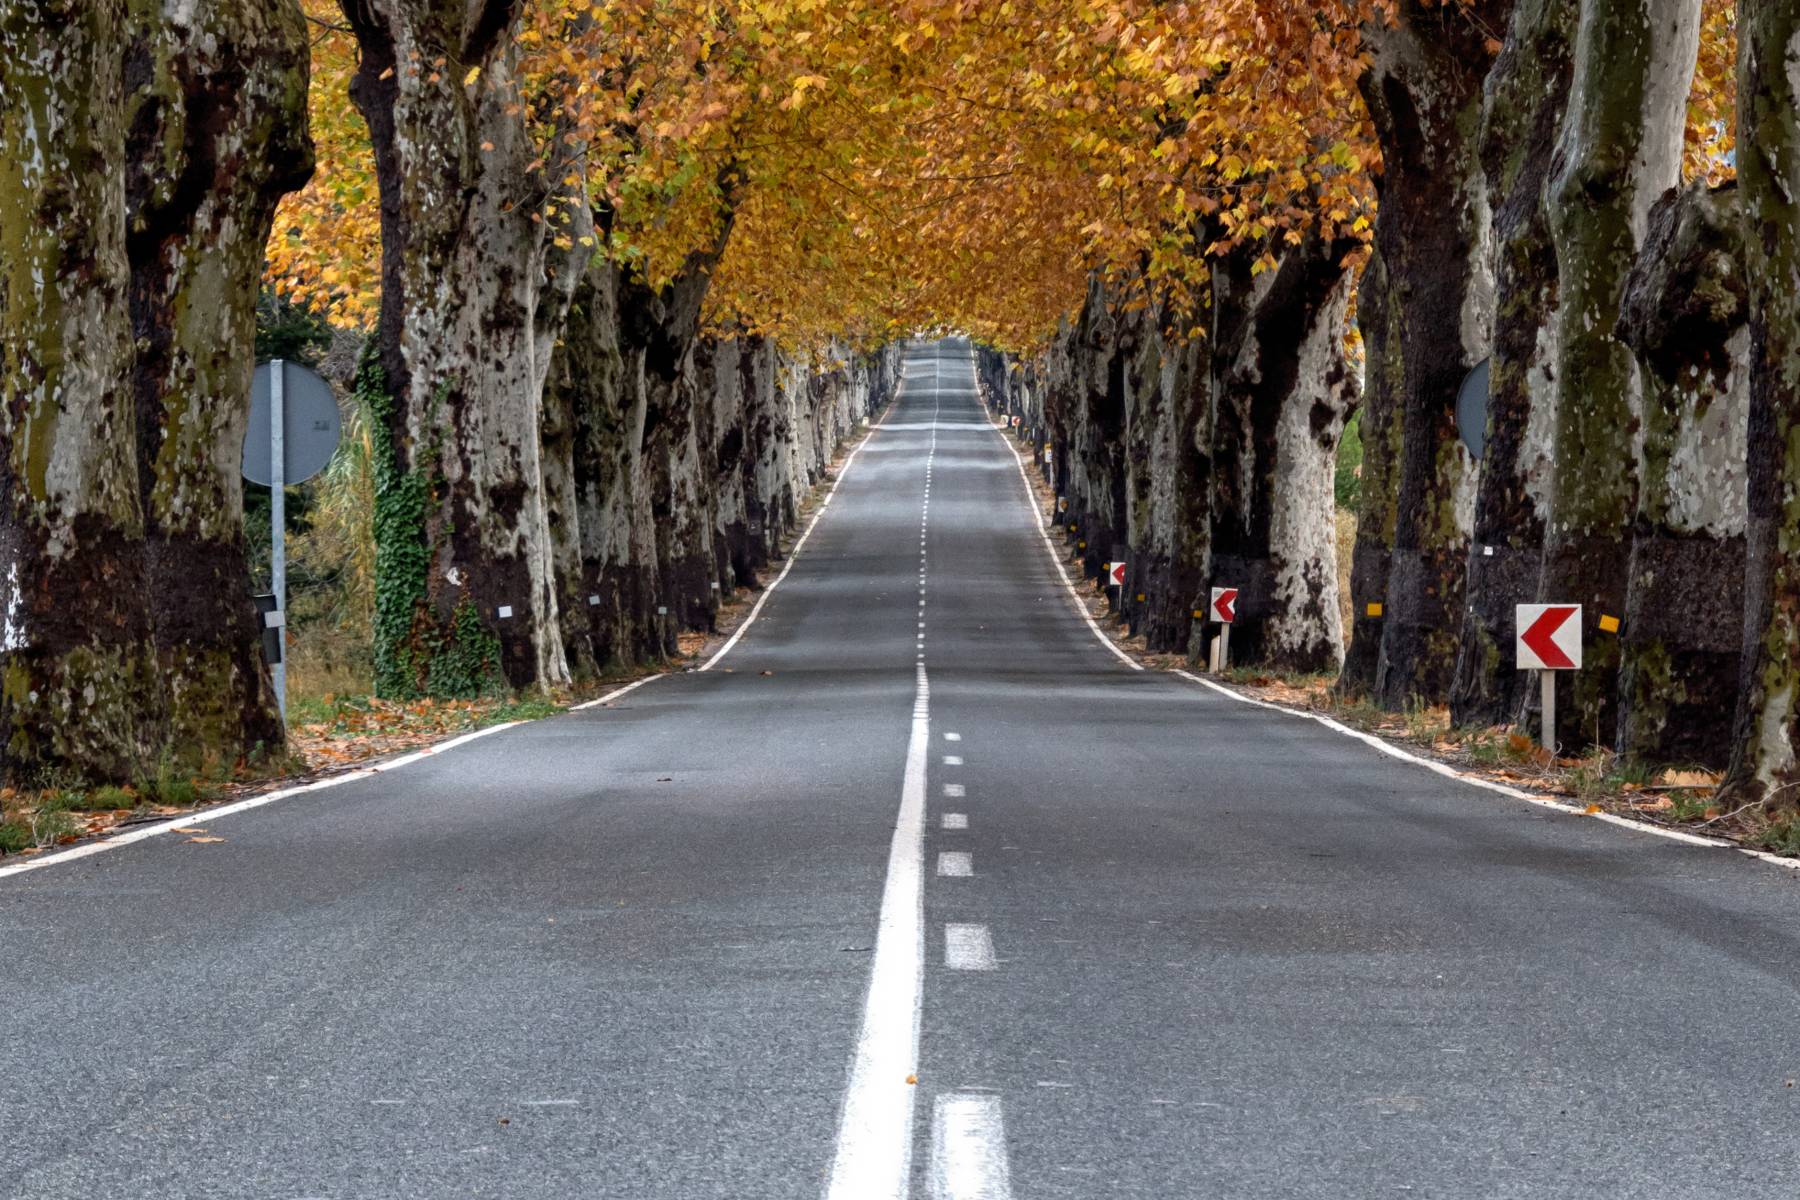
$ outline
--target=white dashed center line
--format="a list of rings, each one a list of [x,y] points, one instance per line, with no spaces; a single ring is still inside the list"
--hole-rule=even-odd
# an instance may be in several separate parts
[[[988,927],[984,925],[950,923],[945,925],[945,967],[956,970],[990,971],[996,969],[996,958]]]
[[[971,853],[959,851],[941,851],[938,857],[937,875],[947,877],[970,877],[974,874]]]
[[[1012,1200],[1001,1097],[989,1094],[950,1093],[935,1099],[929,1184],[931,1200]]]

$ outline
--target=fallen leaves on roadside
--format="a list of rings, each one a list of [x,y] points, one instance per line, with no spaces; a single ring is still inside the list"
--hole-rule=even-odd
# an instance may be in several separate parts
[[[191,843],[196,844],[212,844],[221,843],[225,841],[222,837],[212,836],[206,836],[202,837],[191,837],[185,840]]]
[[[1701,770],[1687,770],[1671,769],[1663,772],[1658,781],[1665,786],[1695,789],[1712,789],[1718,787],[1722,778],[1714,773]]]

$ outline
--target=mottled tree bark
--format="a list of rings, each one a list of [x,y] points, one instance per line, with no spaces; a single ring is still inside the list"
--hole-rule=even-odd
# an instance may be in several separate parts
[[[426,549],[419,577],[381,579],[377,646],[390,687],[456,695],[498,685],[545,687],[569,678],[557,602],[539,439],[543,386],[582,260],[586,198],[558,194],[576,156],[534,170],[537,151],[517,73],[516,0],[341,0],[362,52],[351,95],[369,125],[381,194],[383,279],[379,334],[385,406],[382,429],[413,498],[406,513],[392,512],[388,536],[414,538]]]
[[[1791,807],[1800,801],[1800,78],[1800,11],[1788,0],[1741,0],[1739,11],[1739,63],[1738,170],[1746,233],[1745,264],[1750,286],[1750,393],[1746,608],[1742,683],[1727,787],[1733,796]]]
[[[1485,84],[1481,129],[1481,155],[1496,239],[1493,344],[1485,446],[1480,468],[1467,573],[1467,602],[1451,699],[1452,718],[1459,725],[1485,726],[1516,721],[1531,693],[1531,675],[1516,670],[1512,646],[1516,605],[1537,597],[1548,505],[1553,414],[1551,370],[1558,299],[1556,261],[1546,213],[1545,187],[1570,89],[1578,0],[1523,0],[1514,9],[1509,34]]]
[[[156,750],[163,712],[142,575],[142,517],[137,483],[125,223],[123,50],[128,18],[124,0],[44,0],[7,5],[0,17],[0,597],[0,783],[31,786],[64,776],[97,781],[125,781]]]
[[[1065,340],[1060,368],[1060,421],[1068,443],[1067,524],[1073,527],[1076,557],[1086,578],[1100,578],[1104,565],[1127,545],[1125,447],[1126,395],[1131,363],[1135,356],[1141,314],[1120,314],[1097,279],[1092,282],[1084,306]]]
[[[1637,258],[1652,203],[1678,182],[1686,103],[1698,46],[1699,4],[1692,0],[1582,0],[1571,99],[1557,153],[1559,166],[1548,184],[1548,210],[1561,287],[1554,380],[1555,432],[1552,517],[1547,533],[1540,594],[1545,601],[1582,604],[1588,628],[1583,669],[1564,682],[1557,710],[1558,741],[1567,748],[1611,741],[1616,733],[1620,639],[1597,629],[1602,617],[1623,618],[1639,480],[1634,442],[1642,411],[1642,389],[1635,359],[1616,333],[1625,283]]]
[[[130,305],[137,357],[133,375],[145,559],[143,578],[167,701],[167,744],[176,762],[235,761],[245,752],[280,748],[283,734],[263,655],[242,535],[241,451],[254,361],[254,308],[276,202],[311,176],[313,161],[307,123],[309,55],[304,18],[295,0],[207,0],[169,8],[157,0],[134,0],[132,38],[127,57],[127,247],[132,269]]]
[[[1252,277],[1247,254],[1228,258],[1213,273],[1211,586],[1236,587],[1240,591],[1231,645],[1233,662],[1306,672],[1337,671],[1343,660],[1343,642],[1336,563],[1334,481],[1337,448],[1345,420],[1357,403],[1357,389],[1343,352],[1351,278],[1343,263],[1353,245],[1309,237],[1283,255],[1278,269]]]
[[[1446,698],[1454,670],[1463,606],[1474,465],[1456,436],[1454,400],[1466,372],[1486,355],[1492,320],[1491,230],[1477,141],[1482,82],[1492,57],[1486,46],[1487,32],[1504,23],[1511,0],[1448,7],[1407,0],[1398,7],[1394,24],[1372,23],[1364,35],[1374,60],[1361,85],[1383,150],[1376,241],[1383,258],[1400,341],[1399,454],[1394,539],[1387,580],[1382,649],[1373,693],[1387,708]]]
[[[1712,191],[1701,185],[1668,195],[1652,210],[1640,257],[1627,283],[1619,332],[1636,355],[1643,381],[1642,481],[1635,520],[1621,646],[1619,750],[1642,760],[1727,765],[1734,712],[1719,699],[1737,691],[1742,643],[1748,396],[1748,300],[1735,187]]]
[[[1200,338],[1174,344],[1159,335],[1150,344],[1151,361],[1146,362],[1140,387],[1144,430],[1142,457],[1133,454],[1133,469],[1143,478],[1133,489],[1133,597],[1142,593],[1145,599],[1132,610],[1149,651],[1187,653],[1193,648],[1194,613],[1205,609],[1210,562],[1210,420],[1209,416],[1210,342]]]
[[[1362,695],[1372,691],[1379,671],[1383,618],[1395,531],[1401,423],[1397,408],[1402,391],[1402,347],[1398,327],[1402,314],[1392,297],[1384,261],[1377,250],[1365,269],[1358,288],[1358,320],[1365,352],[1360,422],[1363,455],[1351,576],[1352,630],[1336,689],[1347,695]]]

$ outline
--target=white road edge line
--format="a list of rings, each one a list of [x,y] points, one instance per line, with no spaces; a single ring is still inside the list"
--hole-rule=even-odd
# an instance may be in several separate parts
[[[1000,427],[988,423],[988,427],[995,432],[1001,443],[1013,456],[1026,494],[1027,508],[1031,512],[1044,547],[1074,607],[1096,638],[1124,664],[1135,671],[1143,671],[1145,667],[1116,645],[1099,626],[1077,592],[1061,560],[1048,536],[1046,523],[1043,515],[1037,508],[1036,496],[1032,489],[1023,458]]]
[[[572,706],[569,711],[573,712],[582,711],[606,704],[650,682],[663,677],[662,672],[636,681],[598,698]]]
[[[1317,722],[1337,732],[1360,741],[1396,759],[1423,767],[1452,780],[1565,814],[1598,820],[1622,828],[1702,848],[1736,850],[1739,854],[1791,870],[1800,870],[1800,859],[1786,858],[1721,839],[1710,838],[1636,821],[1607,812],[1597,812],[1467,774],[1446,765],[1409,752],[1374,735],[1349,727],[1327,716],[1245,696],[1232,689],[1182,669],[1169,672],[1210,689],[1237,702]],[[1146,669],[1118,647],[1100,628],[1082,603],[1046,533],[1043,515],[1039,513],[1022,457],[999,428],[992,426],[1004,445],[1012,454],[1026,488],[1029,508],[1037,524],[1040,537],[1074,605],[1096,638],[1110,651],[1137,670]]]
[[[200,810],[99,841],[78,846],[69,850],[0,868],[0,878],[95,855],[201,823],[211,824],[221,818],[258,808],[293,796],[322,790],[373,777],[526,722],[508,722],[478,730],[375,767],[356,770],[328,779],[271,792],[214,808]]]
[[[997,969],[997,960],[988,926],[979,924],[947,923],[945,927],[945,967],[955,970],[990,971]]]
[[[19,863],[0,866],[0,879],[87,857],[159,836],[202,820],[209,822],[271,804],[290,797],[343,785],[397,769],[469,742],[528,722],[506,722],[468,733],[374,767],[361,769],[316,782],[278,790],[137,829],[119,835]],[[829,505],[851,463],[895,410],[906,386],[904,377],[889,402],[889,409],[849,455],[821,506],[791,551],[782,572],[759,597],[750,614],[721,649],[695,671],[707,671],[732,648],[757,617],[766,598],[790,571],[800,550]],[[571,707],[570,711],[582,711],[607,703],[664,675],[658,672],[590,701]]]
[[[890,399],[888,409],[846,458],[824,499],[805,529],[789,551],[782,569],[773,581],[761,592],[745,619],[718,650],[694,671],[698,673],[709,671],[732,649],[756,621],[769,597],[787,577],[798,559],[802,549],[825,514],[855,459],[883,427],[889,415],[896,411],[905,389],[904,378]]]
[[[938,1096],[934,1105],[929,1190],[932,1200],[1011,1200],[1012,1194],[1001,1097],[989,1094],[951,1093]]]

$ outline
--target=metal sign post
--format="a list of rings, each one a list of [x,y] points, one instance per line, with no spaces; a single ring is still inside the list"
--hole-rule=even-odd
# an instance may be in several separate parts
[[[272,667],[272,678],[283,725],[286,721],[286,652],[285,629],[286,604],[285,517],[285,360],[275,358],[270,365],[270,456],[272,588],[275,598],[275,612],[264,619],[274,622],[281,651]]]
[[[335,395],[323,377],[301,365],[275,359],[258,367],[253,377],[249,422],[244,441],[242,474],[251,482],[268,486],[271,493],[271,575],[273,611],[261,613],[265,633],[273,632],[275,654],[271,654],[271,677],[284,723],[286,718],[285,619],[286,615],[285,487],[306,482],[326,466],[337,448],[342,428]]]

